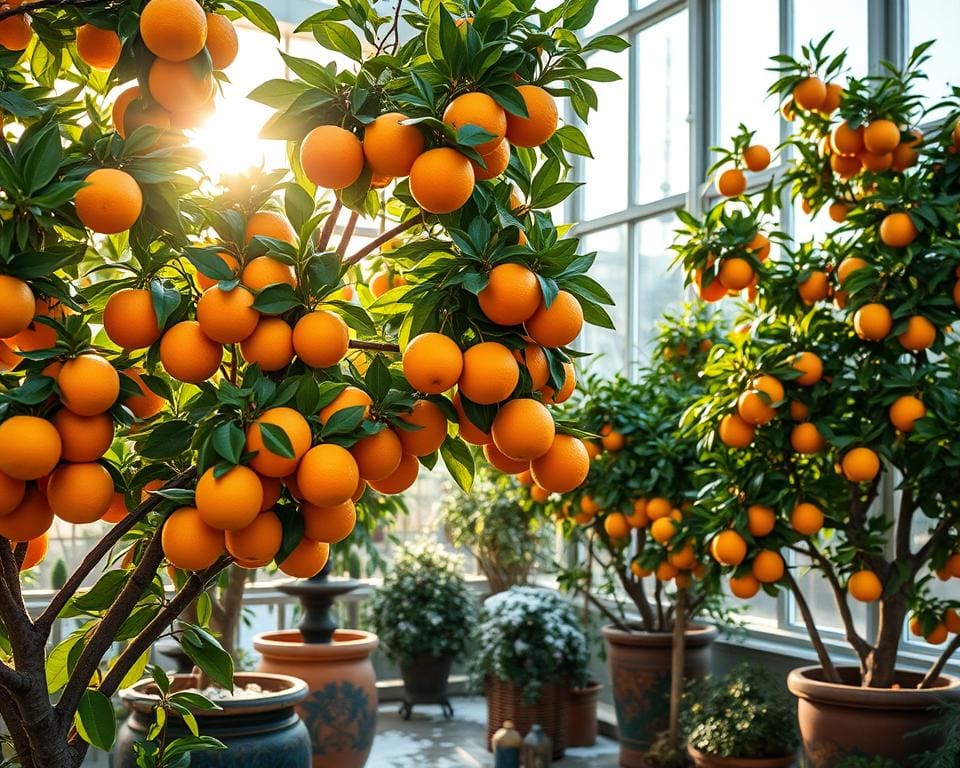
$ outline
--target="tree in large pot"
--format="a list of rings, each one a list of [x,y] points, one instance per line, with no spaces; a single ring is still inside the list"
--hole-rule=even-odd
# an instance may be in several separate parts
[[[447,683],[452,663],[465,649],[471,635],[466,629],[474,625],[476,618],[475,597],[466,585],[460,558],[447,553],[436,542],[422,541],[398,550],[381,586],[374,595],[367,610],[371,628],[378,636],[386,656],[400,665],[405,694],[401,712],[407,719],[416,703],[442,704],[445,714],[453,715],[447,695]]]
[[[926,45],[913,53],[904,72],[887,65],[883,75],[839,82],[844,57],[827,58],[823,41],[804,48],[805,60],[778,59],[782,75],[772,90],[786,96],[783,111],[792,121],[783,174],[761,196],[743,197],[741,184],[724,190],[738,197],[713,209],[702,222],[685,215],[686,232],[676,247],[681,261],[709,297],[742,287],[738,271],[756,276],[736,336],[715,346],[703,371],[707,393],[690,413],[689,424],[702,438],[705,483],[696,509],[714,556],[730,574],[730,588],[738,597],[789,589],[815,648],[820,666],[793,671],[788,684],[800,698],[801,729],[807,756],[813,766],[834,766],[846,754],[879,755],[901,760],[921,749],[913,733],[930,720],[933,701],[960,696],[960,681],[942,674],[943,666],[960,645],[957,602],[936,595],[932,579],[960,575],[958,482],[960,403],[955,391],[960,348],[951,326],[960,319],[960,255],[957,232],[960,177],[958,105],[954,99],[932,114],[922,114],[916,92]],[[808,602],[812,584],[796,576],[801,567],[820,575],[834,595],[838,618],[858,664],[847,668],[834,664]],[[837,225],[828,234],[803,243],[769,231],[771,215],[790,199],[800,199],[804,211],[828,213]],[[908,620],[911,631],[932,646],[945,646],[924,674],[898,669],[898,654]],[[738,166],[723,172],[741,174],[760,154],[744,132],[724,160]],[[855,610],[862,603],[874,604],[878,625],[868,634],[858,625]],[[768,234],[782,244],[775,260],[754,241]],[[942,119],[925,138],[912,126],[938,118]]]

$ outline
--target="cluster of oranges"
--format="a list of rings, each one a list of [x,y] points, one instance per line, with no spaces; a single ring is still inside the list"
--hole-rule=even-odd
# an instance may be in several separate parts
[[[23,51],[29,46],[32,36],[32,26],[29,18],[25,13],[8,17],[0,22],[0,46],[11,51]],[[0,12],[19,8],[23,4],[23,0],[4,0],[0,5]]]
[[[766,169],[771,161],[771,154],[768,148],[761,144],[751,144],[743,149],[737,156],[734,163],[734,167],[725,169],[716,177],[715,184],[717,191],[725,197],[732,198],[740,197],[747,189],[747,178],[741,166],[752,172],[760,172]]]
[[[909,622],[909,627],[911,634],[917,637],[923,637],[926,642],[933,645],[942,645],[948,638],[949,634],[960,634],[960,612],[956,609],[951,607],[946,609],[941,617],[934,623],[932,628],[925,632],[923,619],[918,615],[912,616]]]
[[[748,299],[753,300],[756,295],[758,280],[755,264],[761,264],[768,259],[771,251],[770,239],[758,229],[740,248],[734,249],[722,256],[717,264],[715,257],[709,258],[704,269],[697,269],[694,274],[694,283],[701,299],[708,302],[716,302],[728,296],[735,296],[746,290]],[[707,279],[706,274],[716,268],[716,273],[712,280]]]
[[[443,113],[443,122],[456,132],[470,125],[481,130],[489,138],[472,147],[481,157],[480,163],[450,145],[428,148],[425,133],[404,114],[394,111],[382,114],[364,127],[362,137],[338,125],[321,125],[310,131],[300,144],[300,160],[306,176],[319,187],[336,190],[348,188],[359,180],[367,166],[374,189],[385,186],[395,179],[409,178],[410,193],[421,209],[432,214],[449,214],[461,208],[472,196],[476,182],[495,178],[505,171],[509,163],[512,146],[529,148],[541,146],[553,136],[558,127],[558,111],[553,95],[537,85],[526,84],[516,88],[526,105],[528,116],[523,117],[506,112],[490,95],[480,92],[463,93],[452,99]]]

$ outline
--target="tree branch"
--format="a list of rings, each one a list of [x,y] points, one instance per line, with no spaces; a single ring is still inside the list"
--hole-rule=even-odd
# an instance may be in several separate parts
[[[351,256],[346,260],[346,264],[351,266],[358,263],[390,240],[408,230],[422,223],[422,217],[415,216],[386,231]]]
[[[43,9],[62,9],[76,7],[84,7],[102,4],[102,0],[34,0],[31,2],[25,2],[20,6],[0,12],[0,21],[13,16],[31,13]]]
[[[377,46],[375,55],[379,55],[383,50],[388,39],[393,35],[395,40],[392,53],[395,53],[398,46],[399,26],[400,16],[403,0],[397,0],[397,4],[395,9],[393,22],[391,26],[387,31]]]
[[[933,532],[921,548],[914,554],[908,558],[910,565],[910,573],[914,576],[927,561],[931,555],[933,550],[940,542],[940,540],[956,522],[955,516],[949,516],[940,520]]]
[[[34,627],[24,605],[20,590],[19,573],[9,541],[5,537],[0,537],[0,569],[3,577],[0,581],[0,617],[7,631],[17,666],[23,666],[28,647],[28,639],[34,632]]]
[[[922,689],[930,688],[935,683],[947,662],[960,648],[960,635],[956,635],[946,647],[933,665],[924,677],[918,687]]]
[[[329,243],[333,233],[339,214],[342,209],[342,202],[337,198],[332,208],[325,223],[318,242],[317,247],[321,252],[325,251]]]
[[[840,683],[841,680],[825,646],[809,607],[792,573],[787,569],[784,577],[793,592],[812,643],[817,653],[821,665],[828,682]]]
[[[620,619],[587,590],[583,590],[583,593],[590,602],[592,604],[603,613],[606,618],[618,629],[625,632],[631,632],[630,627]]]
[[[28,735],[23,725],[23,720],[15,700],[5,691],[0,690],[0,715],[10,734],[16,753],[13,757],[14,763],[26,766],[33,766],[32,752]]]
[[[350,215],[346,224],[337,249],[338,256],[342,260],[346,252],[346,250],[353,236],[360,215],[355,211],[351,211]]]
[[[352,349],[378,351],[400,353],[399,345],[391,343],[353,340],[349,340],[349,347]]]
[[[36,628],[46,640],[56,618],[82,584],[86,578],[106,555],[123,537],[129,531],[163,501],[163,497],[155,494],[145,501],[112,528],[90,551],[77,569],[73,572],[64,585],[52,599],[35,624]],[[179,488],[189,484],[196,476],[196,468],[192,467],[167,482],[161,489]]]

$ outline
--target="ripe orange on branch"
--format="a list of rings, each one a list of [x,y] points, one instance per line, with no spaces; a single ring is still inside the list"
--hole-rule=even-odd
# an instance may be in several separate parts
[[[521,473],[529,471],[529,461],[522,461],[513,459],[503,453],[493,442],[483,445],[483,454],[488,463],[504,474],[513,475],[520,475]]]
[[[116,234],[130,229],[140,216],[143,204],[142,192],[133,177],[121,170],[110,168],[103,168],[91,172],[84,180],[87,184],[77,192],[75,198],[76,213],[82,224],[95,232],[102,234]]]
[[[827,98],[827,88],[825,83],[817,77],[811,76],[800,80],[795,86],[792,93],[794,102],[799,108],[807,111],[820,110],[823,106]]]
[[[293,266],[271,256],[263,255],[250,260],[245,266],[241,275],[241,283],[250,290],[259,291],[270,285],[285,283],[295,288],[298,283],[296,273]]]
[[[288,220],[282,214],[268,210],[262,210],[251,215],[247,222],[244,233],[244,245],[249,244],[253,237],[258,236],[273,238],[296,246],[297,235],[295,231]],[[247,287],[255,287],[248,284]]]
[[[324,542],[317,542],[305,537],[294,549],[278,566],[283,573],[294,578],[311,578],[321,571],[326,564],[329,556],[329,545]]]
[[[927,409],[920,399],[911,395],[900,396],[889,408],[889,417],[892,424],[902,432],[911,432],[915,427],[915,423],[926,415]]]
[[[66,408],[61,408],[51,419],[60,436],[62,448],[61,455],[63,460],[74,462],[92,462],[102,457],[109,449],[114,438],[115,426],[113,419],[109,414],[103,413],[88,417],[78,415]]]
[[[164,334],[160,342],[159,353],[161,364],[166,372],[173,378],[189,383],[200,383],[210,378],[217,372],[222,361],[223,346],[209,339],[201,330],[198,321],[182,321],[169,328]]]
[[[247,429],[244,451],[257,453],[250,461],[250,467],[258,473],[267,477],[277,478],[286,477],[294,472],[300,460],[310,447],[312,441],[311,430],[307,421],[298,411],[288,407],[275,407],[267,410],[256,419]],[[266,444],[261,426],[280,428],[286,436],[294,455],[290,458],[274,452]]]
[[[489,405],[502,402],[510,396],[519,383],[519,367],[516,359],[508,348],[497,342],[482,342],[467,349],[463,354],[463,366],[459,381],[459,391],[470,401],[483,405]]]
[[[378,117],[365,127],[362,147],[363,153],[374,175],[388,177],[404,177],[409,175],[414,162],[424,151],[425,140],[422,132],[414,125],[404,125],[400,124],[408,117],[398,112],[388,112]]]
[[[725,530],[717,534],[711,542],[710,549],[712,555],[720,564],[730,566],[737,566],[743,561],[747,553],[747,543],[736,530]]]
[[[189,61],[175,61],[158,58],[151,65],[148,76],[148,86],[152,99],[162,107],[170,112],[190,112],[201,109],[213,98],[215,91],[215,81],[210,74],[199,76]]]
[[[321,444],[313,447],[304,455],[297,470],[296,477],[297,484],[305,500],[317,506],[326,507],[341,504],[351,498],[361,478],[356,461],[347,449],[335,444]]]
[[[90,24],[84,24],[77,29],[76,34],[77,53],[84,62],[94,69],[111,70],[119,60],[122,45],[119,37],[115,31],[107,29],[102,29]]]
[[[462,208],[473,194],[475,179],[473,168],[468,158],[453,148],[447,147],[440,147],[425,152],[417,157],[410,170],[409,182],[411,195],[420,207],[426,212],[436,214],[447,214]]]
[[[142,12],[140,19],[140,33],[144,43],[149,50],[158,57],[174,62],[183,62],[196,56],[204,47],[208,34],[207,17],[202,7],[194,0],[150,0]]]
[[[160,338],[162,331],[158,324],[152,294],[147,289],[127,288],[111,295],[104,308],[103,317],[104,330],[112,341],[125,350],[143,349],[149,347]]]
[[[15,277],[7,275],[0,275],[0,338],[7,339],[19,333],[27,328],[33,320],[35,312],[35,298],[31,288],[27,283]]]
[[[861,602],[874,602],[880,599],[883,593],[883,584],[877,575],[873,572],[869,570],[861,570],[852,574],[848,580],[847,587],[849,594],[855,599]]]
[[[240,343],[240,350],[247,363],[259,365],[263,371],[278,371],[288,366],[294,357],[293,330],[281,317],[261,317],[252,333]]]
[[[794,379],[795,383],[802,386],[811,386],[819,382],[823,375],[823,364],[821,359],[816,355],[810,352],[801,352],[796,355],[792,356],[789,361],[792,367],[800,372],[801,375]]]
[[[433,331],[415,336],[407,345],[402,354],[402,365],[405,378],[416,391],[428,394],[439,394],[451,388],[460,379],[464,366],[464,356],[457,343],[447,336]]]
[[[356,522],[356,512],[354,502],[349,499],[340,504],[328,507],[319,507],[306,502],[300,507],[305,523],[304,535],[312,540],[335,544],[346,538],[354,529]]]
[[[399,466],[392,474],[380,481],[369,483],[370,487],[382,494],[392,495],[401,493],[409,489],[417,479],[420,465],[416,457],[405,453],[402,457]]]
[[[44,494],[36,487],[28,487],[19,505],[11,512],[0,517],[0,535],[14,542],[27,541],[41,536],[49,530],[53,522],[54,514]]]
[[[878,455],[872,450],[862,446],[851,449],[843,457],[841,463],[844,475],[849,481],[858,483],[868,482],[874,479],[880,471],[880,461]]]
[[[922,351],[930,347],[935,342],[937,334],[936,326],[926,318],[920,315],[914,315],[909,318],[906,330],[897,337],[901,346],[912,352]]]
[[[547,142],[557,130],[559,119],[558,109],[554,97],[544,89],[534,85],[521,85],[517,89],[524,101],[528,114],[527,118],[510,113],[506,115],[507,124],[506,137],[513,146],[528,148],[537,147]]]
[[[916,239],[918,231],[909,214],[901,211],[887,214],[881,222],[879,232],[881,241],[887,246],[895,248],[906,247]]]
[[[738,449],[746,448],[754,439],[756,430],[754,425],[747,422],[737,414],[727,414],[721,420],[718,433],[721,441],[728,447]]]
[[[227,552],[234,557],[239,566],[247,568],[263,567],[271,562],[281,547],[283,531],[281,521],[275,513],[267,511],[261,513],[249,524],[242,529],[224,531],[224,542]]]
[[[882,341],[888,336],[893,326],[893,318],[891,313],[885,305],[878,303],[871,303],[865,305],[856,311],[853,318],[854,330],[861,339],[869,341]]]
[[[263,498],[263,487],[257,474],[248,467],[240,465],[231,468],[218,477],[215,468],[211,467],[201,475],[196,488],[196,507],[203,521],[212,528],[223,530],[236,530],[245,527],[251,523],[260,511]]]
[[[513,263],[506,263],[495,266],[490,272],[488,285],[477,295],[480,307],[486,317],[496,324],[507,326],[517,325],[527,321],[538,309],[542,300],[542,291],[536,275],[524,265]]]
[[[300,148],[300,159],[305,175],[315,184],[323,188],[339,190],[349,187],[357,181],[363,172],[364,162],[364,154],[360,140],[352,133],[338,126],[332,125],[322,125],[313,129],[304,139]]]
[[[755,557],[751,565],[751,571],[753,575],[761,584],[770,583],[775,583],[782,579],[785,572],[785,564],[783,559],[779,552],[768,550],[761,550]]]
[[[548,308],[542,299],[537,309],[525,323],[526,332],[532,340],[544,347],[557,348],[566,346],[574,341],[579,335],[583,325],[583,310],[578,300],[568,291],[560,290]]]
[[[239,48],[238,36],[235,27],[227,17],[217,13],[206,13],[207,25],[207,36],[205,45],[211,58],[212,65],[215,70],[223,70],[229,67],[235,60],[238,54]]]
[[[113,501],[115,490],[111,475],[100,463],[83,463],[63,464],[52,473],[46,491],[47,500],[56,517],[74,524],[83,524],[95,522],[105,514]]]
[[[549,450],[542,456],[532,461],[530,467],[533,478],[538,485],[551,492],[566,493],[581,485],[587,477],[590,461],[585,447],[580,439],[567,434],[557,434]]]
[[[241,342],[248,338],[256,328],[261,315],[252,307],[255,299],[252,293],[242,286],[237,286],[229,291],[224,291],[218,286],[214,286],[204,291],[197,304],[197,320],[203,333],[212,340],[224,344]]]
[[[328,310],[316,310],[306,314],[298,320],[294,328],[292,340],[296,354],[306,364],[315,368],[325,368],[339,363],[349,350],[349,333],[347,325],[339,315]]]
[[[507,402],[502,405],[493,421],[491,432],[494,444],[504,454],[515,461],[528,462],[546,453],[552,446],[555,435],[555,427],[553,418],[548,409],[538,401],[530,399],[515,399]]]
[[[824,524],[824,516],[822,511],[814,504],[807,502],[797,504],[791,514],[791,527],[797,532],[803,535],[814,535],[820,531]]]
[[[173,512],[164,522],[161,537],[161,544],[166,559],[175,567],[183,570],[196,571],[208,568],[214,564],[224,552],[225,541],[223,531],[210,527],[204,521],[195,507],[182,507]]]
[[[94,416],[108,410],[116,401],[119,395],[120,387],[119,375],[114,367],[102,356],[90,352],[66,361],[63,365],[57,377],[57,382],[64,405],[74,413],[81,416]]]
[[[373,434],[362,438],[355,443],[349,450],[356,462],[360,477],[369,482],[380,481],[392,474],[399,466],[403,453],[402,443],[394,430],[388,427]]]
[[[492,97],[484,93],[474,92],[463,94],[454,98],[446,108],[443,115],[443,122],[455,129],[459,130],[469,125],[475,126],[492,135],[492,138],[473,147],[481,156],[491,152],[500,144],[507,132],[507,115]]]

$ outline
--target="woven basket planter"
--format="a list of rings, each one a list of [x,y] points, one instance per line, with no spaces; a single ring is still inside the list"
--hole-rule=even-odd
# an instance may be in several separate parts
[[[566,725],[568,701],[568,685],[561,683],[551,683],[543,686],[539,698],[532,702],[525,702],[520,688],[512,683],[491,677],[487,679],[485,687],[487,706],[487,749],[492,750],[491,740],[494,733],[508,720],[512,720],[515,728],[521,735],[526,735],[534,724],[539,724],[551,740],[553,748],[553,759],[557,760],[563,757],[566,745]]]

